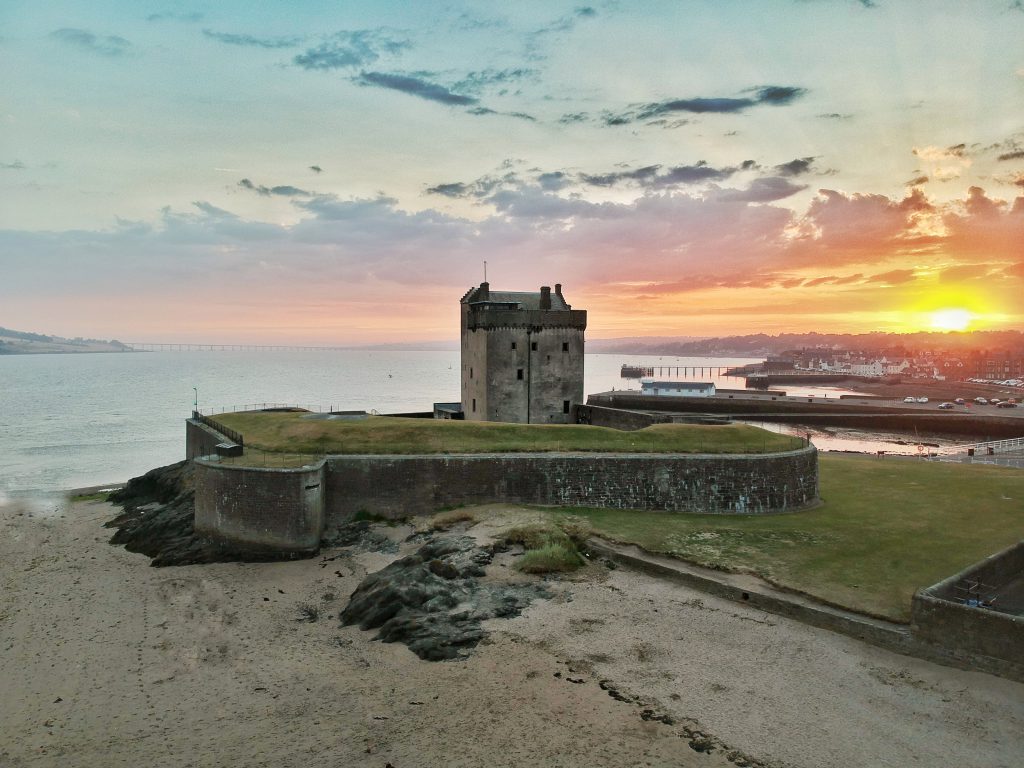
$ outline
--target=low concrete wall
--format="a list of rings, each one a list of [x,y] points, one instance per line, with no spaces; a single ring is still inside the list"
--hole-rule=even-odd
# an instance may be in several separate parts
[[[669,423],[673,420],[668,416],[661,416],[643,412],[591,405],[575,405],[574,410],[574,423],[606,427],[627,431],[635,431],[657,423]]]
[[[816,449],[812,445],[792,452],[752,455],[532,453],[512,454],[383,456],[373,455],[327,457],[325,520],[334,525],[361,511],[393,518],[431,513],[443,507],[499,501],[558,506],[580,506],[722,514],[764,514],[791,511],[806,507],[818,501],[818,466]]]
[[[931,587],[919,591],[912,600],[912,628],[915,636],[920,640],[940,645],[953,652],[968,656],[980,655],[1017,663],[1024,661],[1024,617],[985,608],[966,605],[958,600],[959,594],[955,587],[966,580],[975,580],[1000,588],[1024,574],[1024,541],[1008,548]]]
[[[288,552],[299,554],[316,552],[324,526],[324,461],[300,468],[262,468],[225,465],[212,458],[199,458],[194,461],[195,501],[195,527],[196,531],[242,550]]]
[[[862,403],[847,399],[824,402],[820,400],[777,396],[770,397],[746,396],[704,398],[643,396],[633,392],[589,394],[586,405],[628,410],[670,412],[697,414],[728,414],[734,418],[772,422],[852,426],[869,429],[920,430],[955,435],[994,438],[1024,436],[1024,419],[1005,415],[925,410],[897,405],[885,406],[879,401],[861,398]]]

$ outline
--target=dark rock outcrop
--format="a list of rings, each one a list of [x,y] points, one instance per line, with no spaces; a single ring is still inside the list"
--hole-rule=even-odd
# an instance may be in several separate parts
[[[487,635],[480,623],[486,619],[519,615],[532,600],[551,595],[540,585],[505,585],[479,582],[485,567],[493,558],[493,550],[479,546],[471,537],[445,538],[431,540],[417,551],[366,577],[352,595],[340,618],[344,625],[358,624],[362,629],[379,629],[377,639],[386,642],[403,642],[422,659],[434,661],[461,658]]]

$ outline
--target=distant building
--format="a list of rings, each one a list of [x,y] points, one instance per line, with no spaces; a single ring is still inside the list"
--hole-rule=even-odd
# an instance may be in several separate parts
[[[642,395],[688,397],[713,397],[716,393],[715,383],[691,382],[661,381],[646,378],[641,380],[641,391]]]
[[[537,292],[491,291],[489,283],[484,282],[466,293],[461,300],[461,403],[464,419],[468,421],[493,421],[523,423],[570,423],[573,405],[583,402],[584,339],[587,317],[586,310],[573,310],[561,294],[561,284],[556,284],[554,292],[546,285]]]

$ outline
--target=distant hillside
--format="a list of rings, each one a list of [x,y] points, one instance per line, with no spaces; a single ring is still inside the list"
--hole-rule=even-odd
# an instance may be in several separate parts
[[[617,340],[588,341],[587,347],[589,352],[707,357],[722,356],[761,357],[779,354],[788,350],[811,348],[826,348],[848,350],[869,350],[940,351],[967,352],[977,350],[1009,350],[1024,353],[1024,333],[1013,331],[988,331],[936,333],[927,332],[904,334],[875,333],[859,334],[824,334],[820,333],[768,335],[762,334],[697,339],[647,338],[641,337]]]
[[[86,353],[109,352],[123,352],[130,351],[125,345],[116,340],[108,340],[88,339],[79,337],[71,339],[58,336],[19,331],[0,327],[0,355],[25,354]]]

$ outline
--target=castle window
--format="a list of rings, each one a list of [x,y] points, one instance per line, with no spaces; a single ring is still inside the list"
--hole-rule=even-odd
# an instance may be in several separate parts
[[[469,378],[472,379],[473,377],[473,369],[474,368],[470,367]]]
[[[524,378],[524,369],[520,368],[518,369],[517,370],[517,380],[523,380]]]
[[[549,355],[547,355],[547,362],[550,362],[551,358],[551,356]]]
[[[568,352],[569,350],[569,343],[567,342],[563,342],[562,345],[562,351],[564,352]]]
[[[472,410],[475,414],[476,410],[476,400],[474,397],[472,400]]]
[[[511,342],[511,348],[513,351],[517,349],[517,345],[515,341]]]
[[[568,414],[570,411],[570,401],[568,400],[564,400],[563,403],[563,414]]]
[[[538,347],[538,346],[537,342],[532,342],[531,345],[531,350],[533,351],[537,351]]]

